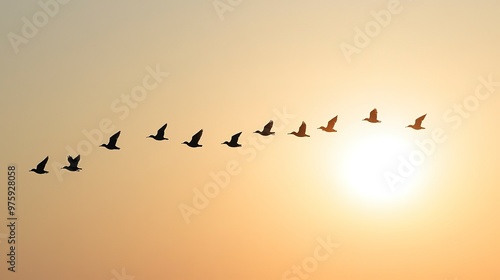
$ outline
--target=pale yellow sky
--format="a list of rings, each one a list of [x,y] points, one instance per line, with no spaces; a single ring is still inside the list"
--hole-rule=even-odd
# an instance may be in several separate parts
[[[44,1],[0,2],[0,33],[6,38],[0,43],[1,143],[3,190],[0,199],[0,223],[7,224],[7,166],[13,163],[17,168],[16,273],[8,271],[8,227],[0,227],[0,279],[82,280],[91,279],[186,279],[290,279],[398,280],[402,279],[500,279],[499,198],[497,173],[500,135],[496,131],[500,100],[499,29],[499,2],[491,0],[469,1],[261,1],[229,0],[184,2],[168,1]],[[79,174],[60,170],[69,153],[81,154]],[[117,131],[121,131],[117,152],[96,147]],[[201,148],[193,149],[180,144],[202,128]],[[146,138],[166,122],[168,141],[158,142]],[[316,129],[338,114],[337,132],[329,134]],[[241,148],[232,149],[220,144],[242,130]],[[253,133],[272,119],[275,136],[263,137]],[[296,130],[304,120],[311,138],[299,138],[286,134]],[[384,177],[389,172],[404,179],[393,192]],[[423,160],[405,177],[401,165],[420,156]],[[47,174],[27,172],[48,155]],[[360,121],[375,107],[382,123],[372,124]],[[425,113],[424,130],[404,128]],[[425,155],[417,143],[425,143],[433,150]],[[346,56],[343,45],[356,52]]]

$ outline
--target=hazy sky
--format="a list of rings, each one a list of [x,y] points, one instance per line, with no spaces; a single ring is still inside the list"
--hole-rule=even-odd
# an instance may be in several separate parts
[[[464,1],[319,0],[305,1],[224,0],[172,1],[80,1],[0,1],[0,32],[4,37],[0,44],[1,183],[0,206],[0,275],[2,279],[79,280],[95,279],[138,280],[166,279],[201,280],[305,279],[386,280],[414,279],[431,280],[499,279],[500,239],[498,165],[500,136],[497,132],[500,100],[500,2],[492,0]],[[13,164],[17,169],[16,210],[16,273],[8,271],[7,167]],[[68,155],[81,154],[81,172],[60,171]],[[180,144],[201,129],[205,130],[200,142],[204,147],[194,149]],[[118,152],[97,147],[119,130]],[[145,138],[166,123],[168,141],[159,142]],[[267,137],[254,134],[273,118],[275,135]],[[240,149],[220,144],[241,130]],[[27,172],[48,155],[47,174]],[[338,115],[335,134],[316,129]],[[306,121],[309,139],[286,134],[297,130],[302,121]],[[381,123],[373,124],[361,121],[375,107]],[[425,113],[424,130],[404,128]]]

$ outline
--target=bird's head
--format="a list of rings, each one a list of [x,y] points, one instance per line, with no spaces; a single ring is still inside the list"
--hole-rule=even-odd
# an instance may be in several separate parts
[[[369,121],[369,118],[366,118],[361,121]]]
[[[189,144],[187,141],[185,141],[180,144],[187,144],[185,145]]]
[[[154,135],[150,135],[145,138],[154,138]]]
[[[224,144],[229,145],[229,142],[228,141],[224,141],[224,142],[220,144]]]
[[[106,144],[101,144],[100,147],[106,147]]]
[[[324,126],[320,126],[320,127],[317,128],[319,129],[325,129],[325,127]]]
[[[253,132],[255,133],[261,133],[261,131],[260,130],[256,130],[256,131]]]
[[[36,170],[37,169],[33,169],[29,170],[29,172],[35,172]]]

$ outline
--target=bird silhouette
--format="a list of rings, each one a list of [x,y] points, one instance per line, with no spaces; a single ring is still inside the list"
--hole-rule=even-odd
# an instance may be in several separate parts
[[[377,119],[377,113],[378,115],[377,109],[373,109],[370,113],[370,114],[369,118],[362,119],[364,120],[362,121],[367,121],[371,123],[380,123],[381,121]]]
[[[288,133],[294,135],[298,137],[311,137],[305,133],[306,131],[306,125],[304,121],[303,121],[299,128],[298,132],[293,131],[295,132]]]
[[[36,167],[36,168],[31,169],[30,172],[34,172],[38,174],[44,174],[49,172],[45,170],[44,171],[47,162],[48,162],[49,157],[47,156],[46,158],[39,163]]]
[[[242,132],[238,132],[240,133],[235,134],[232,136],[230,142],[226,141],[221,144],[225,144],[229,146],[230,147],[241,147],[241,144],[238,143],[238,140]]]
[[[194,135],[192,137],[190,141],[190,142],[185,141],[181,144],[185,144],[189,146],[190,147],[194,148],[198,147],[202,147],[203,146],[199,144],[199,141],[203,133],[203,129],[202,129],[199,131]]]
[[[318,128],[326,132],[336,132],[338,131],[334,129],[334,127],[337,121],[338,117],[339,116],[337,116],[333,118],[328,122],[327,127],[322,126]]]
[[[275,135],[275,132],[271,132],[271,130],[273,126],[273,122],[271,119],[264,127],[262,131],[260,131],[258,130],[253,133],[257,133],[263,136]]]
[[[415,120],[415,123],[412,125],[411,125],[406,126],[414,129],[417,130],[425,129],[426,128],[421,126],[421,125],[426,116],[426,114],[423,115]]]
[[[150,135],[146,138],[152,138],[158,141],[164,140],[168,140],[169,139],[164,137],[165,130],[167,126],[167,124],[165,124],[157,131],[156,135]]]
[[[116,146],[116,143],[121,131],[119,131],[113,135],[109,138],[109,142],[107,144],[103,144],[99,146],[101,147],[104,147],[110,150],[119,150],[120,148]]]
[[[80,159],[80,155],[76,156],[78,157],[73,158],[70,156],[67,157],[67,159],[70,165],[69,166],[65,166],[62,168],[60,169],[66,169],[70,171],[75,171],[79,172],[82,168],[79,168],[78,165]]]

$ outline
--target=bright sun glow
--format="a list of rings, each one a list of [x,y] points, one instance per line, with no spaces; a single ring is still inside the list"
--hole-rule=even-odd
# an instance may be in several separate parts
[[[414,178],[410,178],[396,188],[393,188],[386,177],[388,173],[398,175],[398,168],[401,163],[401,159],[407,156],[412,150],[412,142],[397,135],[386,134],[362,138],[351,145],[350,149],[346,150],[341,170],[341,175],[344,185],[356,194],[370,201],[377,202],[386,202],[400,200],[403,196],[407,196],[410,191],[410,185],[406,182],[415,181]]]

